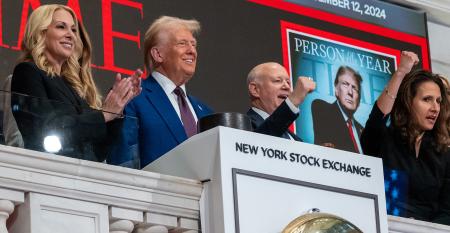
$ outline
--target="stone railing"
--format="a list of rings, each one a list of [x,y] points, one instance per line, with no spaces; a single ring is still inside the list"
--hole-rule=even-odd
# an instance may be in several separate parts
[[[388,216],[388,225],[390,233],[450,233],[450,226],[421,221],[416,220],[392,216]]]
[[[4,146],[0,146],[0,233],[39,233],[43,232],[90,233],[165,233],[169,232],[176,233],[184,232],[189,233],[200,232],[199,209],[199,202],[202,190],[202,184],[198,181],[108,165],[22,149]],[[450,226],[436,224],[397,217],[389,216],[389,233],[450,233]]]
[[[66,232],[71,233],[105,233],[109,232],[120,233],[132,232],[145,233],[182,232],[199,232],[199,201],[202,189],[201,183],[197,181],[92,162],[75,159],[17,148],[0,146],[0,233]]]

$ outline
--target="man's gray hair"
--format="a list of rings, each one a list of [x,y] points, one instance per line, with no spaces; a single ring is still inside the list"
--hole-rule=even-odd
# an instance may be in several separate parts
[[[159,43],[162,32],[166,32],[172,29],[177,29],[181,28],[189,30],[193,35],[197,35],[200,31],[201,26],[199,22],[194,19],[188,20],[170,16],[161,16],[152,23],[149,27],[145,34],[144,41],[144,60],[145,64],[149,69],[153,68],[157,65],[153,58],[149,52],[153,47]]]

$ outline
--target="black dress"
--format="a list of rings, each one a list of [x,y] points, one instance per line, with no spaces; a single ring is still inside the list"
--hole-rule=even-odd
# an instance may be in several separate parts
[[[418,157],[416,159],[416,154],[400,136],[398,132],[391,127],[386,126],[390,115],[385,116],[375,103],[362,134],[361,143],[365,154],[382,158],[385,171],[388,170],[394,170],[405,176],[407,185],[405,190],[406,198],[398,198],[395,203],[400,209],[399,215],[403,217],[409,217],[421,220],[428,221],[450,225],[450,158],[449,149],[445,152],[438,152],[431,134],[427,131],[423,137]]]
[[[102,112],[90,108],[86,101],[82,99],[65,79],[60,77],[51,77],[37,67],[34,63],[28,62],[22,62],[15,67],[12,78],[11,89],[13,93],[11,97],[11,105],[13,114],[23,138],[25,148],[40,151],[44,151],[43,142],[45,137],[51,135],[57,135],[60,139],[63,148],[56,154],[82,159],[94,161],[104,161],[108,152],[109,145],[113,142],[120,129],[121,121],[117,120],[106,123]]]

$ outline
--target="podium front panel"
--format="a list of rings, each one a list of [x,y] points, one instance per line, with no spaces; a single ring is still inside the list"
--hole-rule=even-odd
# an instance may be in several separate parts
[[[205,186],[209,188],[206,204],[204,224],[206,232],[247,233],[259,232],[266,233],[279,233],[291,221],[313,208],[338,216],[349,221],[366,233],[388,233],[384,189],[383,169],[381,159],[329,148],[245,131],[222,127],[217,127],[189,139],[144,169],[146,170],[211,182]]]

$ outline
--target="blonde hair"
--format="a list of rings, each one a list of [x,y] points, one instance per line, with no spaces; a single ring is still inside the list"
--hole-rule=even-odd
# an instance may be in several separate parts
[[[46,51],[45,40],[45,33],[49,26],[52,22],[54,13],[59,10],[64,10],[70,13],[73,18],[77,29],[76,36],[74,40],[75,44],[74,52],[61,67],[61,77],[67,80],[76,91],[80,97],[86,100],[90,107],[100,109],[101,107],[101,98],[93,80],[91,68],[91,62],[92,48],[89,37],[83,25],[79,23],[73,10],[67,6],[55,4],[43,5],[32,12],[26,26],[25,30],[24,39],[22,43],[22,53],[19,62],[28,61],[34,62],[38,68],[46,72],[50,76],[57,76],[55,68],[50,63],[44,52]]]
[[[151,49],[159,43],[161,43],[162,37],[161,39],[163,33],[167,33],[170,30],[177,29],[181,28],[189,30],[195,37],[200,31],[200,24],[197,20],[193,19],[191,20],[187,20],[175,17],[167,16],[162,16],[155,20],[149,27],[145,34],[144,43],[144,58],[145,66],[150,69],[155,69],[158,65],[149,52]]]

